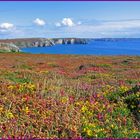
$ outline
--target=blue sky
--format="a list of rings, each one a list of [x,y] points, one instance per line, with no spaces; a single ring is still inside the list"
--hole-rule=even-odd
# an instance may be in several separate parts
[[[49,38],[56,37],[89,37],[93,38],[110,37],[140,37],[140,2],[109,2],[104,2],[0,2],[0,38],[10,38],[33,37],[45,37]]]

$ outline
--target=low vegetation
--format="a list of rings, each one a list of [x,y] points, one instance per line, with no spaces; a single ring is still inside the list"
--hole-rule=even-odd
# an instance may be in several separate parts
[[[23,54],[1,53],[0,56],[0,120],[0,138],[107,138],[140,138],[140,62],[140,57],[136,56],[112,56],[108,57],[103,56],[98,57],[98,56],[59,55]]]

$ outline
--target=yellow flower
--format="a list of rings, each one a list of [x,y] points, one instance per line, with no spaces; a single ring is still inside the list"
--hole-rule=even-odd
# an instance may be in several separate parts
[[[87,130],[86,132],[89,137],[91,137],[93,135],[92,130],[88,129]]]
[[[97,124],[93,123],[88,124],[92,127],[96,127],[96,125]]]
[[[19,92],[22,92],[24,89],[24,84],[20,84],[22,85],[19,85]]]
[[[68,100],[68,98],[66,97],[62,97],[62,101],[61,99],[62,103],[66,103]]]
[[[29,113],[29,109],[30,108],[26,107],[22,110],[27,114]]]
[[[79,101],[74,104],[77,106],[84,104],[83,103],[83,101]]]
[[[3,110],[3,107],[0,107],[0,114]]]
[[[30,85],[29,83],[27,87],[32,91],[35,90],[35,85],[30,83]]]
[[[114,128],[114,125],[112,123],[111,128]]]
[[[14,116],[12,112],[8,111],[6,113],[7,118],[10,118],[8,119],[13,118],[14,118]]]
[[[89,110],[88,109],[86,106],[85,106],[83,106],[81,110],[83,113]]]
[[[128,90],[128,87],[124,86],[122,86],[121,85],[120,90],[124,92]]]
[[[89,101],[86,101],[85,105],[86,103],[86,105],[90,105]]]
[[[98,137],[97,133],[95,136],[96,137]]]
[[[84,127],[83,132],[86,132],[87,129],[85,128]]]
[[[46,70],[46,71],[43,72],[46,74],[48,74],[50,72]]]
[[[104,128],[101,128],[100,131],[104,131]]]
[[[13,90],[15,88],[13,87],[15,86],[11,85],[7,87],[9,88],[7,89]]]

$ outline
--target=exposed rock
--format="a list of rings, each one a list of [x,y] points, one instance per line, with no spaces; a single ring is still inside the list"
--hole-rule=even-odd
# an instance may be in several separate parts
[[[19,51],[19,48],[37,47],[42,47],[53,46],[59,44],[87,44],[88,40],[87,42],[87,39],[77,38],[56,38],[52,39],[40,38],[25,38],[21,39],[12,39],[0,40],[0,43],[5,45],[2,45],[5,51],[6,50],[10,51],[12,50]]]
[[[78,68],[78,70],[84,70],[88,68],[94,67],[96,65],[90,64],[86,64],[84,65],[80,65]]]
[[[54,40],[54,43],[57,44],[63,44],[63,39],[57,39],[59,40]]]
[[[20,51],[18,47],[12,43],[0,43],[0,50],[8,51],[9,52],[13,51],[14,52],[19,52]]]
[[[87,39],[77,38],[56,38],[52,39],[40,38],[26,38],[28,39],[24,38],[26,39],[14,39],[0,40],[0,42],[12,43],[19,47],[19,48],[28,47],[38,47],[49,46],[53,46],[57,44],[87,44]]]

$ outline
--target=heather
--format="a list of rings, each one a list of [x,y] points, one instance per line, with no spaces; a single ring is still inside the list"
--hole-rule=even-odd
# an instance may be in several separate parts
[[[37,54],[35,55],[31,54],[1,53],[0,56],[0,120],[0,137],[3,138],[107,138],[140,138],[140,62],[140,56],[90,56],[68,55],[49,55]]]

